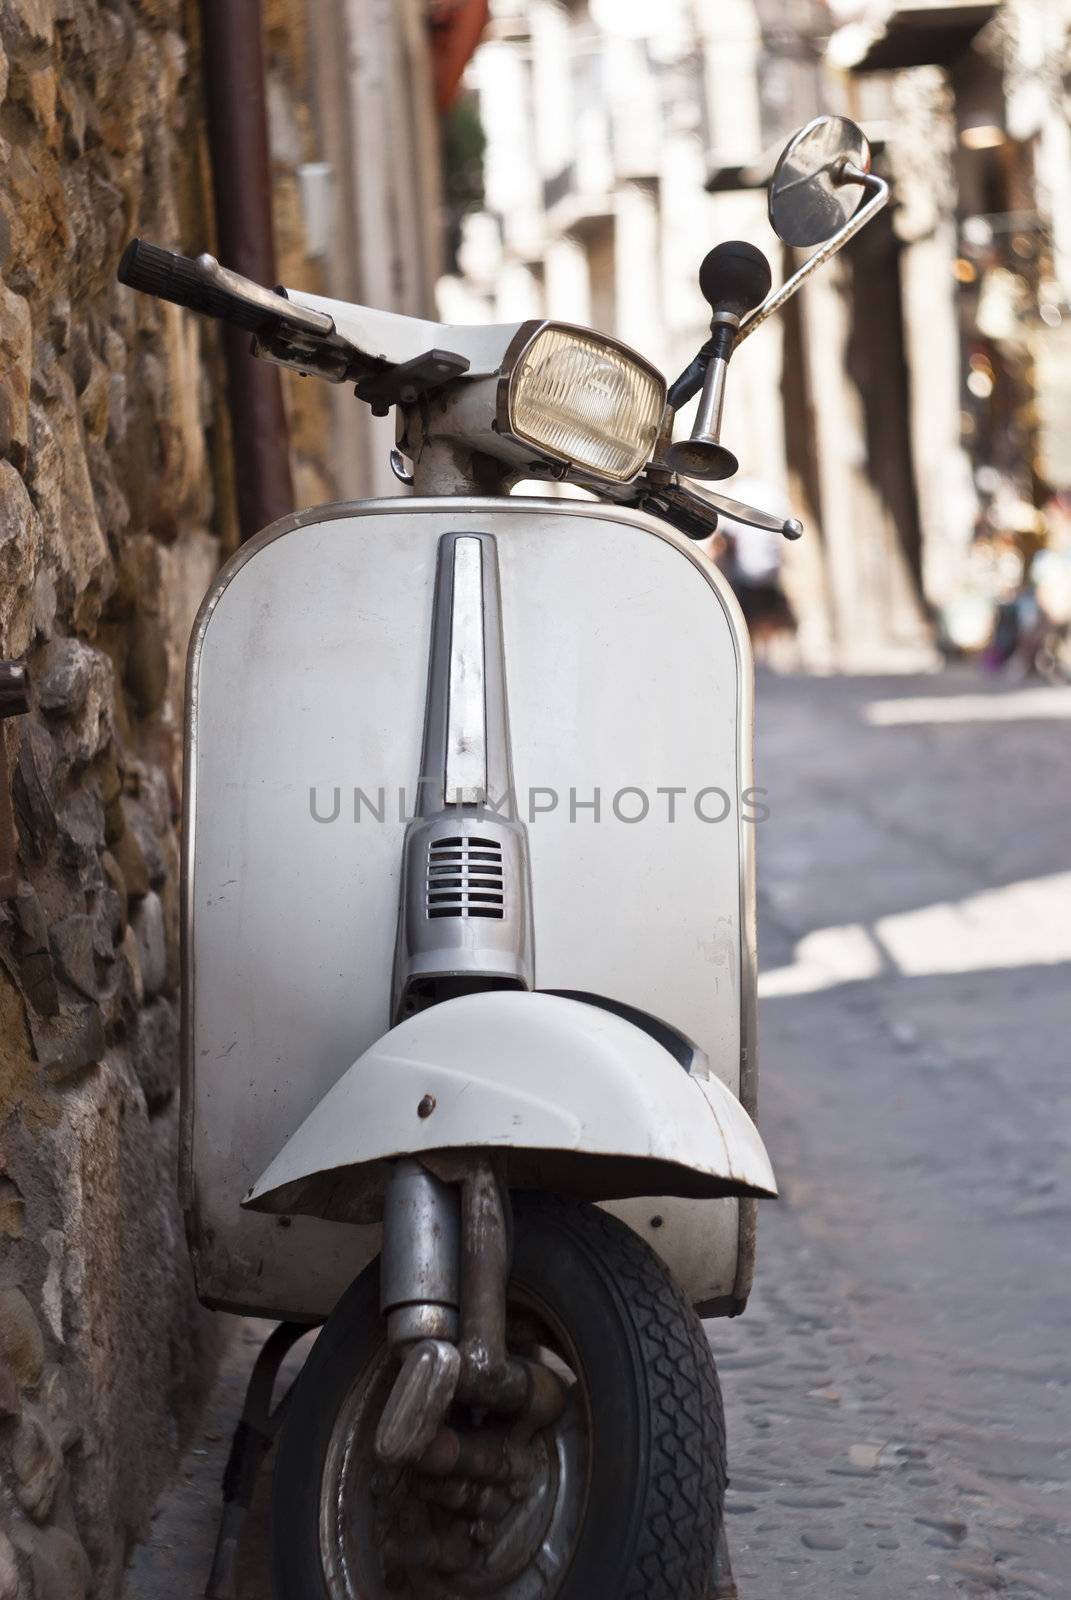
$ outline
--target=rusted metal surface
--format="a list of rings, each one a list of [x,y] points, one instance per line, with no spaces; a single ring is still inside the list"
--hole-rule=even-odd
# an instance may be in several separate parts
[[[261,9],[260,0],[202,0],[205,77],[219,255],[226,267],[270,288],[276,281]],[[287,425],[278,370],[251,358],[248,334],[229,326],[223,330],[234,450],[238,514],[242,541],[294,509]]]
[[[388,1581],[401,1585],[419,1575],[420,1594],[452,1596],[454,1589],[437,1587],[450,1575],[464,1574],[484,1592],[505,1592],[526,1573],[540,1548],[554,1550],[554,1560],[564,1562],[575,1535],[575,1521],[581,1503],[576,1430],[565,1427],[568,1394],[562,1380],[549,1368],[525,1362],[528,1395],[521,1410],[505,1422],[485,1418],[475,1427],[471,1424],[484,1408],[454,1407],[450,1425],[439,1428],[432,1442],[415,1463],[400,1469],[384,1468],[373,1481],[382,1560]],[[430,1507],[439,1514],[430,1522]]]
[[[474,1480],[484,1484],[505,1484],[524,1470],[524,1461],[517,1458],[506,1430],[482,1430],[477,1433],[463,1433],[447,1427],[439,1431],[418,1463],[420,1472],[433,1476],[454,1477],[459,1480]]]
[[[506,1289],[509,1270],[509,1248],[503,1191],[490,1156],[474,1156],[462,1182],[461,1229],[461,1310],[460,1343],[461,1365],[460,1396],[469,1403],[485,1405],[498,1412],[518,1411],[529,1397],[529,1380],[526,1365],[509,1357],[506,1340]]]
[[[448,1574],[479,1573],[485,1580],[515,1578],[546,1531],[555,1500],[546,1432],[561,1420],[568,1400],[564,1383],[548,1366],[510,1356],[507,1344],[507,1290],[510,1252],[506,1194],[491,1157],[461,1151],[442,1158],[442,1183],[461,1187],[461,1347],[430,1340],[409,1349],[376,1428],[375,1452],[383,1470],[377,1475],[383,1564],[390,1584],[418,1570],[434,1584]],[[429,1505],[452,1514],[452,1523],[427,1524]],[[400,1249],[403,1267],[408,1255],[405,1237],[387,1229],[384,1237]],[[402,1191],[405,1185],[409,1163],[398,1163]],[[398,1268],[387,1262],[384,1272],[396,1277]]]
[[[375,1446],[378,1460],[391,1465],[420,1461],[436,1439],[457,1390],[461,1367],[460,1358],[456,1347],[442,1340],[428,1339],[413,1346],[406,1356],[378,1425]]]

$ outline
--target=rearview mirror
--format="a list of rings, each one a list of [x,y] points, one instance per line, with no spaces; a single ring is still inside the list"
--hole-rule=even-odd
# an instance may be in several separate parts
[[[865,193],[863,184],[846,179],[846,173],[870,171],[870,146],[861,129],[850,120],[836,116],[821,116],[809,122],[793,136],[780,156],[769,185],[768,198],[769,220],[775,232],[787,244],[801,247],[821,244],[830,239],[855,213]]]

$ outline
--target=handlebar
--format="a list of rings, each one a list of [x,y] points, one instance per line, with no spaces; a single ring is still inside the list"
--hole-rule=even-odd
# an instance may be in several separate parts
[[[208,316],[224,320],[255,335],[270,336],[283,328],[322,340],[333,336],[335,329],[331,316],[289,302],[284,292],[270,290],[221,266],[212,255],[203,254],[193,260],[135,237],[125,249],[116,272],[119,281],[125,285]]]
[[[412,404],[416,396],[436,390],[469,370],[468,358],[435,348],[407,361],[392,363],[370,357],[337,333],[331,315],[291,301],[284,290],[270,290],[221,266],[211,254],[188,258],[135,237],[124,250],[116,273],[120,283],[230,324],[253,334],[253,353],[332,381],[357,380],[357,394],[382,415],[392,404]],[[747,525],[779,532],[789,539],[799,538],[803,527],[793,520],[784,521],[730,499],[689,489],[660,463],[630,491],[610,497],[605,483],[574,474],[571,479],[598,493],[654,512],[696,541],[706,538],[717,528],[719,512]],[[701,385],[704,349],[674,388],[695,377]]]
[[[252,332],[261,331],[266,314],[259,308],[248,308],[239,297],[226,289],[216,287],[207,282],[197,261],[136,238],[126,246],[117,271],[118,280],[129,287],[212,317],[229,321]]]

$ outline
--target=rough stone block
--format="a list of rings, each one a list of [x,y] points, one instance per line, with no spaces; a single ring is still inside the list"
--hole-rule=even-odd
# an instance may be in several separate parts
[[[75,914],[60,921],[52,928],[50,938],[55,965],[61,976],[88,998],[94,998],[99,987],[94,956],[94,919],[87,914]]]
[[[22,1291],[16,1288],[0,1289],[0,1354],[7,1362],[21,1388],[34,1388],[40,1380],[44,1357],[43,1337],[36,1316]]]
[[[107,884],[99,889],[94,897],[93,914],[94,937],[93,942],[94,953],[99,960],[108,963],[114,959],[115,950],[125,929],[125,896],[121,897],[111,885]]]
[[[122,791],[122,779],[114,749],[109,749],[101,758],[96,768],[98,791],[102,804],[106,807],[119,798]]]
[[[24,483],[12,462],[0,458],[0,652],[9,657],[24,655],[32,638],[33,586],[42,551],[42,536],[40,523]]]
[[[69,790],[58,813],[60,852],[62,862],[77,874],[77,883],[72,880],[69,892],[75,898],[80,887],[84,893],[94,893],[103,883],[103,873],[98,856],[105,839],[104,813],[95,790],[91,785],[81,784]]]
[[[45,135],[53,149],[59,143],[60,131],[56,121],[58,78],[56,70],[49,62],[28,69],[22,74],[20,102],[32,119]]]
[[[37,1012],[43,1015],[53,1015],[58,1011],[59,1003],[49,944],[47,921],[38,896],[29,883],[21,882],[14,904],[16,919],[15,955],[19,980],[27,999]]]
[[[25,1224],[25,1201],[20,1189],[13,1179],[0,1175],[0,1235],[12,1240],[17,1240],[22,1237]]]
[[[12,1370],[6,1360],[0,1358],[0,1421],[18,1417],[21,1410],[21,1400],[19,1388]]]
[[[124,798],[123,809],[128,829],[136,841],[143,860],[148,881],[147,887],[159,888],[167,876],[166,863],[153,820],[146,805],[139,800]]]
[[[130,994],[135,1005],[139,1007],[143,1005],[145,997],[136,937],[132,926],[128,925],[119,948],[120,968],[126,975]]]
[[[120,807],[120,816],[124,825],[112,843],[112,854],[122,876],[129,901],[139,900],[150,892],[150,877],[144,854],[133,830],[125,826],[125,818]]]
[[[57,609],[57,600],[55,586],[51,575],[44,565],[39,565],[34,579],[32,601],[32,624],[35,637],[46,641],[53,636]]]
[[[19,980],[27,1000],[40,1017],[54,1016],[58,1013],[60,1005],[58,988],[50,953],[47,949],[19,958],[17,967]]]
[[[42,665],[34,674],[39,685],[38,696],[42,708],[58,726],[57,736],[66,759],[76,766],[88,762],[105,749],[112,737],[114,692],[112,666],[106,656],[75,638],[56,638],[44,649]]]
[[[89,686],[91,664],[95,653],[77,638],[56,638],[44,650],[36,665],[35,678],[38,705],[45,713],[61,717],[69,717],[77,714],[85,704]]]
[[[5,36],[13,46],[46,46],[52,44],[55,12],[52,0],[4,0],[0,7],[0,17],[3,21]]]
[[[52,362],[51,375],[57,387],[56,403],[48,410],[31,400],[30,412],[30,451],[27,476],[41,521],[45,555],[57,579],[57,592],[71,609],[71,618],[77,627],[90,630],[112,585],[112,571],[107,544],[99,521],[80,432],[72,380],[59,362]]]
[[[128,891],[125,876],[111,851],[103,851],[101,858],[101,865],[107,883],[115,895],[118,903],[120,924],[115,941],[117,944],[121,939],[126,927],[128,903]]]
[[[5,1532],[0,1529],[0,1600],[19,1600],[19,1575],[16,1555],[13,1545]]]
[[[18,887],[14,906],[18,930],[18,946],[21,952],[32,953],[48,949],[48,934],[47,921],[38,896],[30,883],[23,881]]]
[[[24,466],[28,441],[29,397],[32,356],[32,331],[28,302],[0,282],[0,368],[4,373],[4,381],[0,388],[0,449],[18,469]]]
[[[106,436],[108,425],[108,413],[111,377],[106,363],[89,348],[84,338],[81,342],[80,358],[76,374],[76,383],[82,420],[87,436],[92,443],[99,445]]]
[[[55,781],[56,756],[49,734],[38,719],[30,716],[19,719],[19,754],[12,785],[22,853],[42,859],[57,831]]]
[[[64,256],[73,244],[64,189],[62,167],[56,155],[39,140],[11,141],[7,148],[3,187],[10,238],[10,251],[4,273],[12,287],[39,302],[54,287],[64,264]]]
[[[39,1531],[32,1546],[31,1561],[34,1583],[34,1600],[86,1600],[90,1578],[89,1561],[81,1544],[73,1535],[58,1527],[50,1527]]]
[[[168,1000],[161,997],[152,1002],[139,1016],[131,1044],[132,1064],[143,1092],[150,1117],[156,1115],[170,1103],[177,1088],[179,1067],[179,1031],[176,1011]]]
[[[27,1408],[23,1412],[11,1452],[11,1461],[17,1482],[16,1493],[20,1505],[35,1522],[43,1523],[50,1514],[63,1470],[63,1453],[42,1417],[35,1409]]]
[[[150,716],[160,708],[166,694],[168,683],[168,659],[166,643],[159,619],[141,612],[133,619],[130,645],[125,678],[126,684],[142,716]]]
[[[99,1063],[105,1052],[105,1037],[102,1015],[99,1007],[91,1002],[64,1006],[56,1018],[34,1018],[32,1025],[36,1053],[49,1081],[60,1086],[76,1074]]]
[[[167,953],[163,906],[159,896],[151,890],[138,905],[130,919],[136,942],[139,965],[146,999],[150,999],[164,988],[167,980]]]

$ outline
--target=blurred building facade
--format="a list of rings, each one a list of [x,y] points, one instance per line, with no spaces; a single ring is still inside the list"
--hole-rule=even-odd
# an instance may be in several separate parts
[[[268,38],[279,37],[283,47],[269,70],[269,104],[279,270],[282,281],[336,298],[418,316],[434,314],[434,286],[442,267],[437,84],[438,56],[453,49],[451,24],[473,10],[470,6],[422,0],[298,0],[268,0]],[[350,387],[286,379],[296,442],[317,449],[327,469],[297,478],[298,504],[400,493],[388,464],[394,426],[356,402]],[[279,13],[279,28],[271,28],[273,11]],[[486,8],[478,3],[474,12],[481,20]]]
[[[770,255],[776,278],[796,264],[766,223],[764,186],[777,151],[794,129],[823,110],[852,115],[872,137],[879,169],[894,182],[894,203],[733,361],[724,432],[753,491],[791,499],[809,535],[785,556],[784,580],[798,616],[805,660],[864,667],[928,654],[934,621],[970,578],[972,540],[985,505],[1024,523],[1059,483],[1066,379],[1060,377],[1066,301],[1067,0],[893,7],[886,1],[667,0],[656,8],[630,0],[495,0],[490,29],[469,73],[487,139],[484,207],[466,219],[458,273],[443,284],[442,303],[453,317],[556,315],[611,330],[675,375],[703,341],[709,313],[697,290],[696,267],[715,241],[747,237]]]
[[[921,586],[943,632],[954,634],[961,615],[965,643],[975,614],[985,626],[986,603],[1016,588],[1039,546],[1065,539],[1071,458],[1071,6],[1067,0],[1005,0],[1001,3],[894,5],[888,0],[838,0],[827,54],[850,104],[876,107],[888,126],[887,161],[898,199],[893,221],[901,261],[901,316],[909,378],[910,434],[920,526]]]

